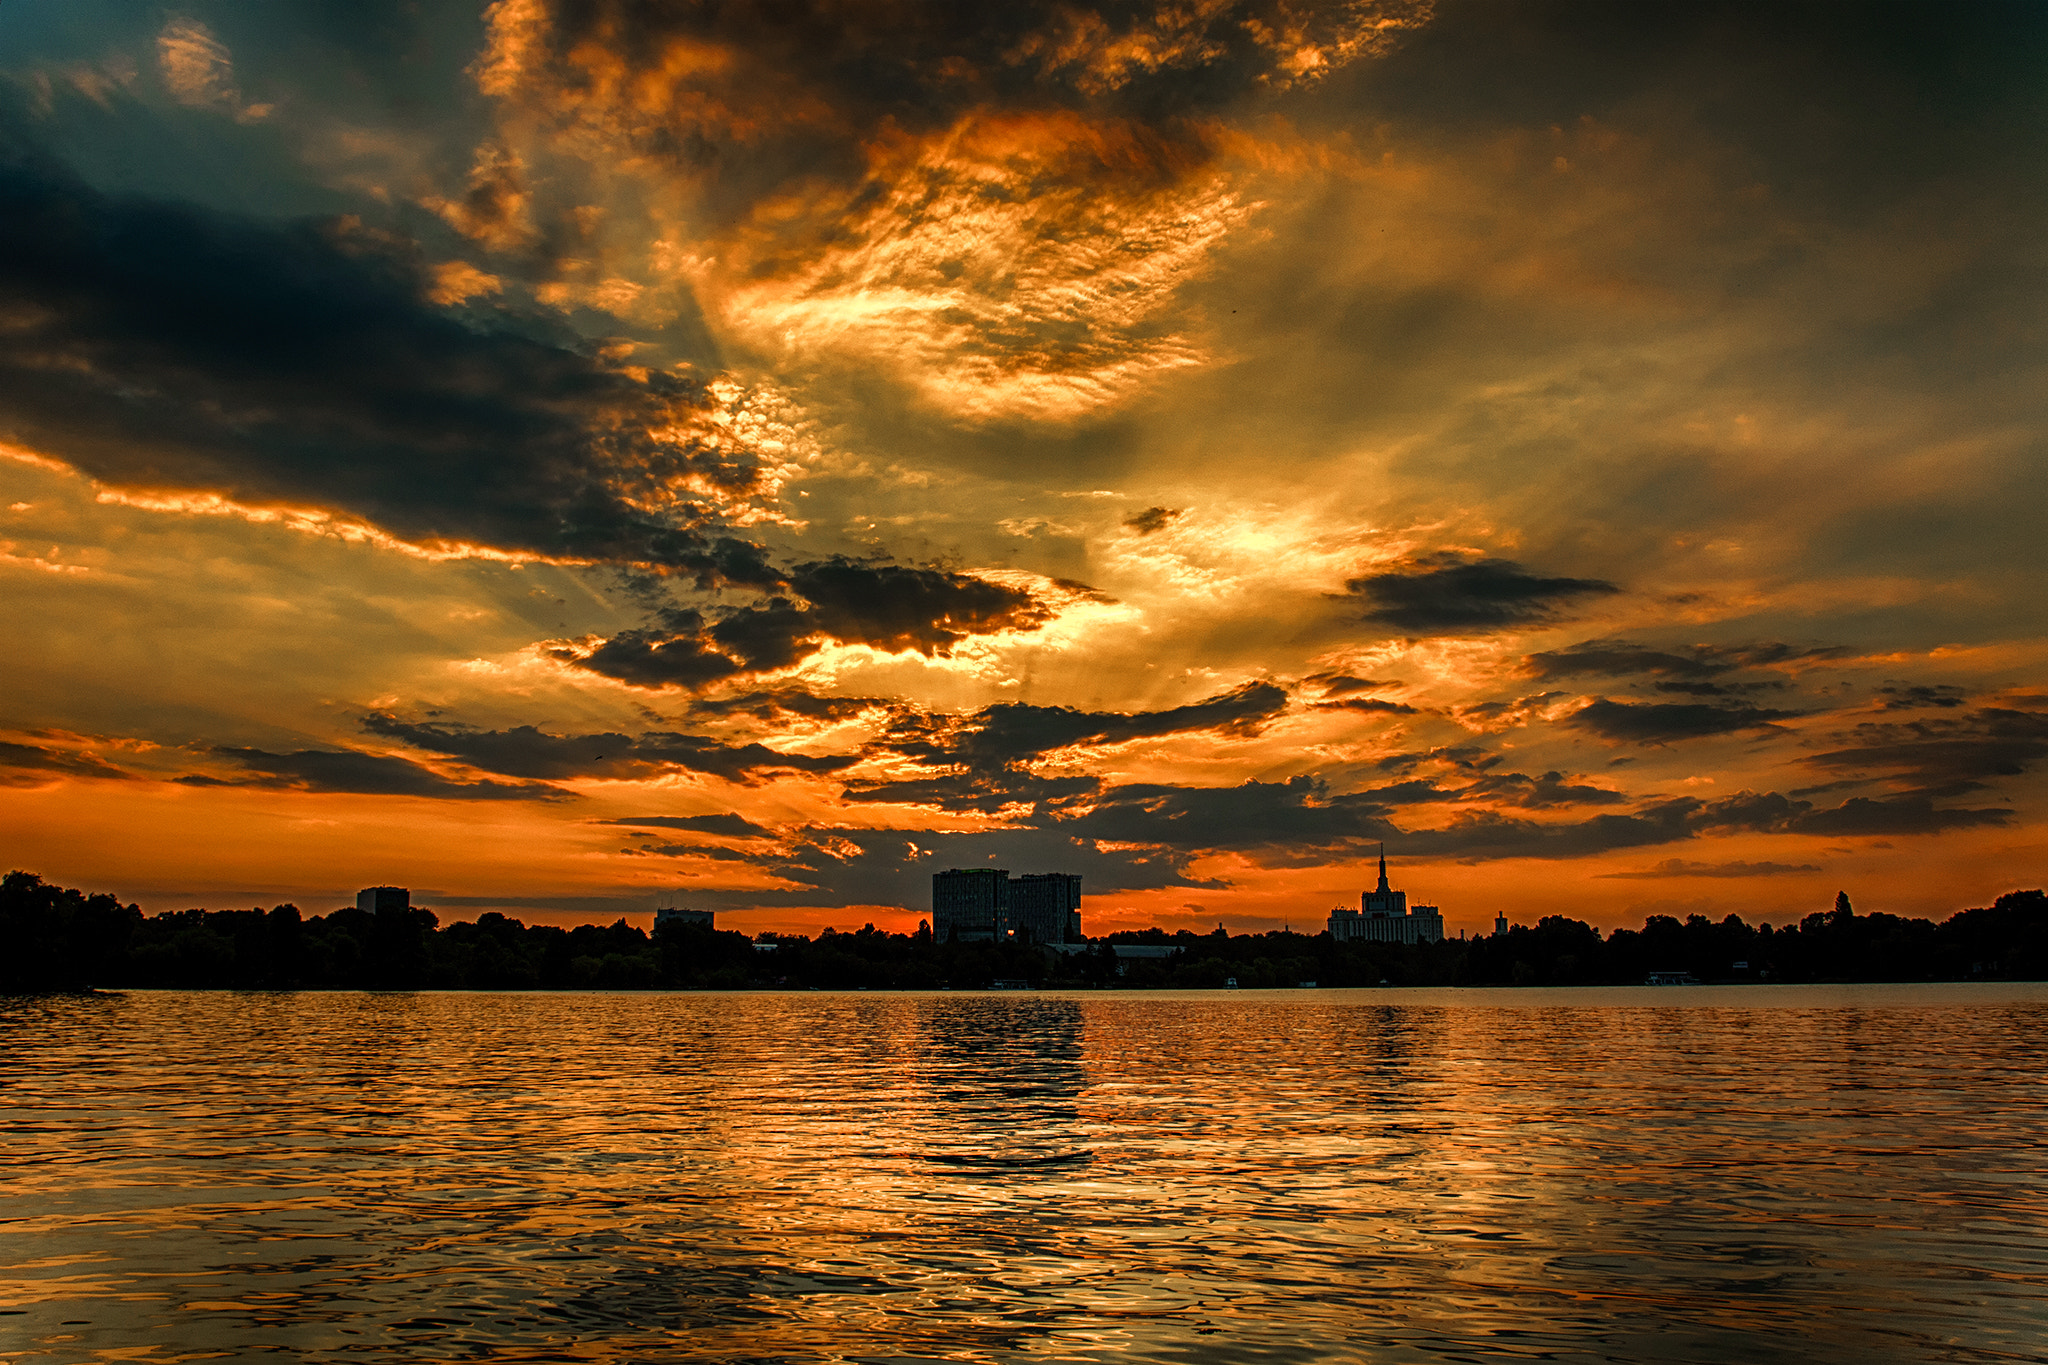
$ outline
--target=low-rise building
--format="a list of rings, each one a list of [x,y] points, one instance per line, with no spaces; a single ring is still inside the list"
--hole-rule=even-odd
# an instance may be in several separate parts
[[[403,887],[375,886],[360,890],[356,899],[356,908],[365,912],[378,913],[389,911],[404,911],[410,909],[409,890]]]

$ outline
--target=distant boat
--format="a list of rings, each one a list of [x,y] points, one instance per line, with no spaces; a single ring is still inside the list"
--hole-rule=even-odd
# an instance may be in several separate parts
[[[1650,972],[1646,978],[1645,984],[1651,986],[1677,986],[1702,984],[1699,980],[1688,972],[1677,971],[1675,972]]]
[[[1227,977],[1224,983],[1226,989],[1238,989],[1238,979],[1234,977]]]

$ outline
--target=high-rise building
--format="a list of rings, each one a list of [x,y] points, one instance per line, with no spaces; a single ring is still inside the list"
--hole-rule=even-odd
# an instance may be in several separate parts
[[[1082,941],[1080,918],[1081,878],[1080,874],[1041,873],[1021,875],[1008,883],[1005,926],[1011,936],[1042,944],[1074,943]]]
[[[681,924],[699,925],[707,929],[714,927],[714,912],[707,910],[700,910],[665,906],[655,909],[654,927],[658,930],[663,924],[673,922]]]
[[[932,880],[932,931],[935,943],[997,941],[1006,935],[1008,871],[994,868],[967,868],[934,872]]]
[[[361,889],[356,899],[356,909],[377,914],[387,911],[402,911],[410,909],[409,890],[403,887],[378,886]]]
[[[1384,850],[1382,846],[1377,887],[1362,894],[1359,911],[1340,907],[1332,911],[1327,927],[1333,939],[1407,943],[1438,942],[1443,938],[1442,918],[1437,907],[1420,905],[1409,908],[1405,892],[1390,888]]]

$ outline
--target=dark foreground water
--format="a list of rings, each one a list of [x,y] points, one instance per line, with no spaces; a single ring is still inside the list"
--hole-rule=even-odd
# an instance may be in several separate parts
[[[160,993],[0,1005],[0,1360],[1184,1361],[2048,1361],[2048,988],[2023,986],[1135,995],[430,995]]]

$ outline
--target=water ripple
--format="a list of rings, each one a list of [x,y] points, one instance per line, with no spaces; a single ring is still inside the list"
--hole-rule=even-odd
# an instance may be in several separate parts
[[[2048,1088],[2039,1065],[2048,989],[2023,987],[1036,995],[569,995],[150,993],[0,1003],[0,1360],[984,1361],[2048,1361]]]

